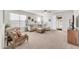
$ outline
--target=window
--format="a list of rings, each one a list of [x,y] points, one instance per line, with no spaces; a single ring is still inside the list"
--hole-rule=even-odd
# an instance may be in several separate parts
[[[10,13],[10,20],[19,20],[19,15],[18,14]]]
[[[26,15],[22,15],[13,13],[10,13],[10,21],[11,27],[17,27],[24,28],[26,25],[26,21],[25,23],[26,17]]]
[[[25,27],[26,25],[26,21],[25,23],[26,17],[27,16],[23,15],[18,16],[20,17],[20,27]]]
[[[10,13],[10,23],[11,27],[19,27],[20,26],[19,23],[19,15],[18,14]]]

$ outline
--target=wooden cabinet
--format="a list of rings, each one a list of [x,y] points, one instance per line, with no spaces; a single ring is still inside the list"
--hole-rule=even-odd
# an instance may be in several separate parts
[[[79,45],[79,31],[77,30],[68,30],[67,33],[68,43],[74,44],[75,45]]]

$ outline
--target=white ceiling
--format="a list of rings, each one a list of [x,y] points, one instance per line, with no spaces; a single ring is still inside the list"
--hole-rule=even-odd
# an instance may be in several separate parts
[[[57,13],[70,11],[71,10],[24,10],[24,11],[32,13],[39,15],[44,15],[46,11],[48,14],[53,14]]]

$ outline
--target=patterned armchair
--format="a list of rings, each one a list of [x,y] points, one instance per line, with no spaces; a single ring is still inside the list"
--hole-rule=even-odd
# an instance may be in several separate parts
[[[26,33],[22,33],[20,30],[20,28],[16,27],[14,28],[7,29],[7,34],[8,38],[7,36],[8,46],[12,47],[10,48],[15,48],[15,47],[20,45],[25,42],[26,39],[28,42],[28,35]]]

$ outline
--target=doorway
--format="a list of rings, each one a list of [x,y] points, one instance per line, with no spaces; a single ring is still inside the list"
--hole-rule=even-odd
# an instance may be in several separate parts
[[[57,17],[56,22],[56,29],[58,30],[62,30],[62,24],[63,20],[62,17]]]

